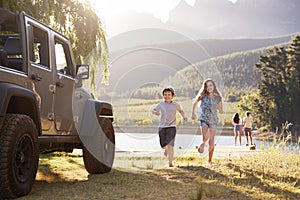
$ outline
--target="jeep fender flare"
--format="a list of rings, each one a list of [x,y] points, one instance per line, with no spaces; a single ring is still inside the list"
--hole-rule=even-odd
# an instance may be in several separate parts
[[[76,127],[79,135],[82,136],[89,136],[96,132],[99,132],[99,126],[100,118],[109,118],[113,123],[113,112],[111,104],[104,102],[99,101],[92,99],[88,99],[85,104],[84,111],[79,115],[82,115],[78,118],[80,119]]]
[[[0,100],[0,118],[3,119],[7,112],[8,113],[23,114],[27,115],[33,119],[40,136],[41,132],[41,126],[39,108],[38,98],[36,94],[28,89],[13,84],[7,83],[0,83],[0,89],[1,93]],[[2,126],[1,122],[0,124],[0,128]],[[0,122],[2,121],[1,119]]]

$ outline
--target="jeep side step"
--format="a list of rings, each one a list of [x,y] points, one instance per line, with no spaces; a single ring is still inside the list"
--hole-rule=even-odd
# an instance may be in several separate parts
[[[77,135],[41,135],[43,136],[38,136],[38,142],[41,143],[46,143],[50,142],[55,143],[81,143],[80,137]]]
[[[71,151],[75,148],[82,149],[83,147],[82,143],[79,137],[80,136],[72,135],[44,135],[38,137],[39,149],[40,153],[47,153],[56,151],[73,152]]]

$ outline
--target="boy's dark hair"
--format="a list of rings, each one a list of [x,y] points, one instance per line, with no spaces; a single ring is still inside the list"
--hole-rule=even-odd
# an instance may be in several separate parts
[[[246,115],[247,117],[251,114],[250,111],[246,111]]]
[[[174,90],[173,88],[165,88],[162,93],[163,94],[166,92],[171,92],[173,96],[175,95]]]

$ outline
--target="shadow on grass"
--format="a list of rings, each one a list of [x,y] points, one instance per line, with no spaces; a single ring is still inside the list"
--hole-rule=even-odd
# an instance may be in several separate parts
[[[270,185],[265,182],[262,181],[262,178],[259,178],[259,176],[268,181],[273,182],[278,181],[282,182],[282,177],[279,177],[274,175],[266,174],[268,175],[261,173],[263,172],[255,172],[251,169],[240,169],[239,166],[238,166],[231,163],[227,164],[228,167],[233,169],[241,175],[241,176],[244,175],[245,177],[244,179],[240,179],[235,181],[231,181],[235,184],[240,185],[244,185],[250,187],[258,187],[264,192],[272,194],[277,194],[282,195],[287,199],[300,199],[300,195],[296,193],[294,193],[288,190],[273,186]],[[285,180],[284,182],[288,184],[296,183],[297,184],[299,180],[292,177],[285,177],[286,182]]]
[[[152,170],[124,168],[112,169],[111,173],[94,175],[88,175],[85,169],[81,158],[75,159],[68,157],[64,157],[57,161],[63,164],[59,167],[46,160],[39,165],[39,172],[42,176],[39,180],[35,182],[32,192],[21,199],[158,199],[162,199],[166,200],[171,199],[186,199],[190,200],[195,199],[251,199],[249,200],[260,199],[259,194],[255,197],[248,193],[247,188],[258,188],[259,191],[272,194],[278,194],[287,199],[299,199],[296,193],[271,186],[260,180],[260,174],[246,169],[240,169],[239,166],[229,163],[220,168],[212,166],[180,166],[172,168],[150,169]],[[238,177],[230,177],[227,172],[217,171],[222,170],[230,169],[241,175]],[[76,170],[71,179],[64,174],[72,170]],[[277,180],[281,177],[270,176],[269,180]]]
[[[71,158],[69,158],[68,161],[70,163],[76,165],[81,168],[84,168],[85,167],[84,164],[76,162]]]
[[[58,156],[55,154],[50,154],[52,153],[48,154],[42,154],[40,157],[39,162],[38,171],[37,175],[38,179],[44,180],[47,182],[63,182],[72,179],[77,180],[71,176],[75,176],[78,174],[83,174],[82,171],[83,168],[85,173],[85,170],[83,162],[82,157],[74,157],[70,156],[67,154],[62,154],[62,156]]]
[[[228,180],[224,175],[204,167],[199,166],[193,167],[179,167],[155,170],[154,172],[140,171],[118,170],[112,169],[111,173],[94,175],[89,175],[81,180],[70,181],[62,179],[60,174],[56,172],[51,172],[45,175],[56,177],[56,180],[50,183],[45,180],[36,181],[31,193],[22,199],[158,199],[162,199],[166,200],[171,199],[188,199],[188,200],[205,198],[224,199],[254,199],[235,189],[231,188],[225,184]]]
[[[230,186],[229,182],[229,178],[221,173],[215,171],[210,169],[209,167],[197,166],[178,166],[179,170],[176,174],[177,179],[184,180],[182,181],[187,182],[191,177],[195,177],[191,180],[200,186],[200,188],[207,198],[220,199],[247,199],[252,200],[256,199],[250,195],[246,193],[246,194],[233,187]]]
[[[39,176],[44,177],[42,178],[46,179],[45,181],[49,182],[56,181],[60,181],[60,182],[64,181],[63,175],[62,177],[60,173],[58,173],[54,172],[50,165],[48,164],[39,164],[39,168],[38,170]]]

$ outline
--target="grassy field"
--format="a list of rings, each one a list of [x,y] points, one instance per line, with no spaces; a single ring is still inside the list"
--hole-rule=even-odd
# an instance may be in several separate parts
[[[171,168],[167,167],[167,159],[162,156],[125,156],[117,151],[113,168],[111,172],[106,174],[90,175],[85,170],[82,156],[78,154],[62,153],[42,154],[40,158],[38,173],[32,192],[27,196],[20,198],[25,200],[38,199],[105,199],[109,200],[130,199],[156,199],[160,200],[177,199],[183,200],[214,199],[284,199],[300,199],[300,152],[299,148],[293,153],[281,149],[287,144],[276,141],[274,147],[266,149],[261,148],[260,152],[237,157],[215,158],[213,165],[207,164],[207,157],[202,157],[194,153],[182,155],[175,158],[175,167]],[[116,123],[120,122],[131,125],[145,125],[158,122],[158,117],[150,114],[151,108],[161,100],[140,100],[136,99],[126,100],[122,99],[114,103],[116,118]],[[229,122],[236,108],[234,103],[226,103],[224,107],[225,113],[222,119]],[[179,99],[178,102],[184,107],[189,117],[191,112],[191,99]]]
[[[206,158],[202,158],[194,154],[182,156],[175,159],[175,167],[169,169],[166,165],[167,161],[163,156],[159,157],[140,157],[136,156],[132,157],[116,155],[114,166],[111,172],[107,174],[93,175],[89,175],[85,170],[81,155],[74,154],[56,153],[41,156],[39,166],[37,177],[32,192],[27,196],[20,198],[24,200],[31,199],[149,199],[185,199],[189,200],[196,199],[300,199],[300,160],[299,151],[295,154],[281,151],[277,148],[273,148],[264,150],[257,154],[249,155],[246,157],[238,157],[214,159],[214,163],[211,165],[207,163]]]

